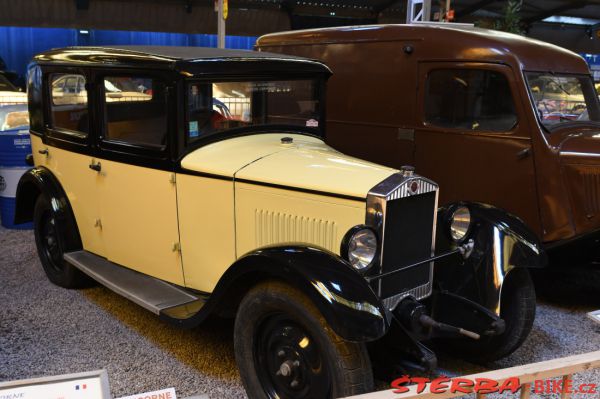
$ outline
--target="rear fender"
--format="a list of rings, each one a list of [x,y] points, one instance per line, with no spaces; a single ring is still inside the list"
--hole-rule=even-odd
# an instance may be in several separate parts
[[[16,198],[15,224],[21,224],[33,221],[35,203],[40,195],[44,195],[50,204],[57,222],[57,227],[63,231],[59,231],[65,239],[66,250],[77,250],[82,248],[81,240],[75,219],[67,197],[62,187],[56,177],[45,167],[38,166],[27,171],[20,179],[17,187]]]

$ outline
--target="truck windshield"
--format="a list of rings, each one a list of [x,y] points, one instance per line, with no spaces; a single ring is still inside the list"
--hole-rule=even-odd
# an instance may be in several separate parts
[[[218,82],[192,81],[187,84],[187,118],[186,122],[188,143],[235,128],[275,126],[288,126],[299,127],[315,134],[320,134],[322,125],[321,116],[321,100],[318,80],[271,80],[267,81],[253,80],[251,81],[228,81]]]
[[[547,128],[551,129],[570,122],[600,122],[600,108],[596,91],[590,76],[584,75],[577,75],[555,74],[551,72],[527,72],[526,76],[530,92],[541,123]]]

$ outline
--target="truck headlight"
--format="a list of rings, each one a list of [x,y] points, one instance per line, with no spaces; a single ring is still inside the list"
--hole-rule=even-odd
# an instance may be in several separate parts
[[[341,254],[357,271],[364,272],[372,266],[377,256],[378,250],[378,242],[377,237],[374,231],[368,227],[363,225],[358,225],[349,230],[342,241],[341,250]]]
[[[471,217],[470,212],[468,208],[464,206],[458,206],[452,213],[450,217],[449,223],[450,229],[450,234],[451,238],[457,242],[461,242],[467,235],[470,227],[471,221]]]

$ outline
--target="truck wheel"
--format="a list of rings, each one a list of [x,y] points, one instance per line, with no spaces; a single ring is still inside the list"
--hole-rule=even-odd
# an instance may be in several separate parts
[[[523,268],[519,268],[511,270],[503,284],[501,298],[501,316],[506,324],[505,332],[498,336],[487,338],[483,337],[478,341],[469,341],[466,348],[466,357],[470,360],[480,363],[488,362],[500,359],[509,355],[519,348],[528,336],[532,328],[536,311],[536,296],[534,286],[528,270]]]
[[[50,281],[59,286],[66,288],[78,288],[90,285],[91,280],[84,274],[73,266],[64,261],[63,256],[65,249],[65,240],[58,225],[59,221],[56,218],[47,199],[41,194],[36,201],[34,212],[34,233],[36,245],[39,257],[45,272]]]
[[[310,300],[300,291],[283,283],[272,281],[257,285],[244,297],[237,312],[234,330],[234,342],[236,359],[243,383],[250,399],[281,398],[327,398],[342,397],[367,392],[373,389],[373,377],[370,360],[364,344],[347,342],[333,332],[321,314]]]

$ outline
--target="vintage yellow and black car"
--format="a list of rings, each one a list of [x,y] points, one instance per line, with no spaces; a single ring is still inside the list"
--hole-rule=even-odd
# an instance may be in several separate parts
[[[517,348],[531,328],[532,316],[523,299],[532,292],[502,286],[507,272],[514,268],[542,266],[543,258],[538,241],[515,219],[494,217],[494,209],[477,204],[454,204],[437,212],[438,185],[407,168],[396,170],[346,156],[324,144],[325,90],[330,71],[322,62],[266,53],[198,48],[152,47],[93,48],[80,47],[53,50],[37,55],[29,67],[28,86],[33,166],[18,185],[16,222],[34,221],[35,238],[42,265],[50,281],[65,288],[86,287],[93,279],[175,324],[195,328],[210,314],[234,317],[235,354],[246,390],[251,398],[327,398],[363,392],[373,389],[372,359],[435,368],[435,355],[419,341],[432,338],[449,339],[478,354],[484,348],[495,358]]]

